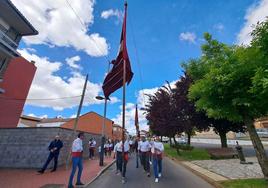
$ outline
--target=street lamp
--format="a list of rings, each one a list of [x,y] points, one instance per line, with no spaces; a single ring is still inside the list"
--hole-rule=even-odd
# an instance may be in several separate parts
[[[107,108],[107,99],[105,97],[99,96],[94,97],[98,100],[105,100],[104,111],[104,115],[102,127],[102,131],[101,144],[101,149],[99,161],[99,166],[103,166],[104,164],[104,151],[105,135],[104,133],[105,127],[106,114]]]

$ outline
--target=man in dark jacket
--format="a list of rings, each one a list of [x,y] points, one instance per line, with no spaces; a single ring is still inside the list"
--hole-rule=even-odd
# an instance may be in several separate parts
[[[41,173],[45,173],[44,172],[46,169],[51,160],[54,158],[54,166],[52,170],[50,171],[52,172],[56,171],[57,167],[58,158],[60,151],[60,150],[63,146],[63,144],[59,137],[59,135],[56,135],[55,138],[50,144],[48,148],[48,149],[50,152],[50,153],[47,160],[42,169],[37,172]]]

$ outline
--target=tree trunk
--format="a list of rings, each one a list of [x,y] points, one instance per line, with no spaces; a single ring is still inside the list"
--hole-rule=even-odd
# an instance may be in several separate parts
[[[172,147],[172,143],[171,138],[170,136],[169,139],[170,147]]]
[[[161,138],[161,142],[163,142],[163,136],[159,137]]]
[[[265,179],[268,179],[268,159],[262,143],[258,135],[254,126],[254,122],[252,119],[246,118],[245,117],[244,122],[245,124],[249,133],[250,137],[256,153],[257,158],[261,168],[264,175]]]
[[[219,132],[219,134],[221,141],[221,147],[223,148],[227,148],[228,147],[227,142],[226,132]]]
[[[191,145],[191,133],[187,133],[187,144],[190,145]]]
[[[173,140],[175,145],[177,145],[177,140],[176,142],[175,136],[173,136]]]

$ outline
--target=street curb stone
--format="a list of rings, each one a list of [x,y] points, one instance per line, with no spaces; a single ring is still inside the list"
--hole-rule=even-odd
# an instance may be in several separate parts
[[[184,163],[188,161],[182,161],[172,157],[170,157],[166,155],[166,159],[167,157],[168,159],[173,161],[180,165],[189,170],[193,173],[207,182],[216,188],[223,188],[220,184],[219,182],[224,181],[229,179],[226,179],[228,178],[222,177],[225,178],[225,180],[217,181],[216,181],[213,179],[209,177],[207,173],[206,174],[200,173],[202,172],[197,171],[186,164]]]
[[[99,172],[98,173],[95,177],[83,186],[83,187],[87,187],[88,186],[92,183],[98,178],[110,167],[114,164],[116,160],[114,159],[112,162],[105,167]]]

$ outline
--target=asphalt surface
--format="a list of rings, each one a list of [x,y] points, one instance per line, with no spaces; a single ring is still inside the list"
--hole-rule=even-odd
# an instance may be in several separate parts
[[[244,155],[246,156],[244,157],[256,157],[256,154],[254,149],[253,146],[242,146]],[[193,147],[202,148],[219,148],[222,146],[217,144],[212,144],[196,143],[191,143],[191,145],[195,146]],[[267,154],[268,156],[268,147],[266,146],[263,147],[265,148]],[[234,145],[228,145],[228,147],[236,148],[235,147]]]
[[[115,174],[115,164],[109,168],[97,179],[91,184],[86,188],[152,188],[210,188],[214,187],[199,177],[195,175],[190,171],[171,160],[166,158],[163,161],[163,169],[162,176],[159,181],[159,183],[155,183],[154,180],[152,166],[151,167],[151,177],[147,177],[142,168],[143,167],[136,168],[135,163],[135,156],[131,156],[128,163],[126,176],[128,181],[124,184],[121,183],[121,176]]]

